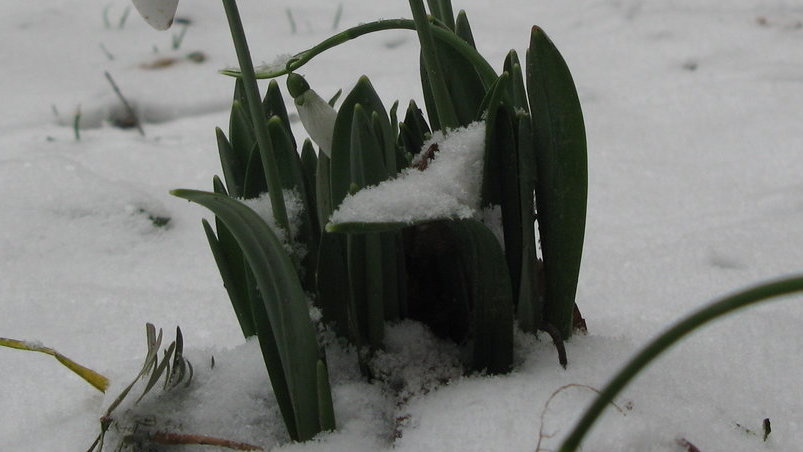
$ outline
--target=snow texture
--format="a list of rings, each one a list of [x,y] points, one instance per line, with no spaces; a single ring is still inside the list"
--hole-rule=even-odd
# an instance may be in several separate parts
[[[410,323],[391,326],[385,352],[374,365],[397,377],[373,383],[360,379],[354,350],[329,336],[326,348],[339,430],[301,445],[287,441],[257,344],[244,341],[200,224],[208,210],[167,194],[173,188],[211,189],[212,176],[221,172],[213,127],[226,128],[234,83],[216,70],[237,63],[220,3],[180,1],[177,17],[191,18],[181,49],[171,50],[172,32],[156,33],[132,11],[123,28],[116,27],[130,1],[57,0],[48,2],[4,2],[0,22],[1,97],[6,108],[0,109],[0,337],[39,341],[111,378],[112,386],[105,396],[46,355],[0,347],[0,451],[86,451],[99,430],[98,419],[110,401],[138,372],[144,355],[144,323],[183,328],[185,352],[196,370],[191,387],[147,396],[135,410],[159,418],[158,427],[254,443],[274,452],[488,452],[534,452],[543,426],[542,450],[554,450],[595,394],[576,386],[559,392],[545,412],[545,401],[564,384],[577,383],[600,388],[642,345],[680,317],[719,295],[771,278],[803,270],[803,134],[799,123],[803,113],[803,13],[798,2],[787,0],[651,0],[507,1],[503,7],[480,0],[454,0],[455,10],[466,9],[479,50],[498,69],[512,46],[522,59],[533,23],[543,27],[564,55],[579,90],[589,141],[589,215],[577,300],[590,332],[566,343],[570,366],[562,370],[549,339],[516,334],[515,369],[506,376],[455,375],[450,345],[430,339],[424,327]],[[650,367],[616,399],[625,415],[611,407],[583,445],[583,452],[683,452],[676,440],[683,437],[703,451],[798,451],[802,435],[803,298],[795,296],[737,314],[694,334]],[[418,68],[420,50],[414,32],[403,30],[362,37],[321,55],[299,71],[325,98],[366,74],[388,106],[395,98],[423,105]],[[238,2],[255,59],[303,50],[330,36],[338,2],[278,0],[274,2]],[[409,17],[407,2],[343,1],[342,27],[383,17]],[[140,107],[146,136],[112,127],[107,117],[120,104],[103,76],[108,69],[128,100]],[[154,71],[140,67],[164,56],[180,62]],[[773,432],[765,443],[758,434],[763,418],[770,418]],[[203,51],[207,59],[198,65],[183,58],[190,51]],[[74,139],[73,114],[80,105],[81,140]],[[298,32],[291,35],[285,12],[288,7],[298,20]],[[158,226],[148,217],[170,217],[168,226]],[[293,123],[295,137],[306,136],[298,121]],[[105,6],[112,26],[103,24]]]
[[[302,199],[299,193],[293,189],[286,189],[282,191],[283,193],[284,201],[290,229],[289,233],[277,225],[273,214],[272,205],[269,194],[266,192],[256,198],[241,200],[245,205],[249,207],[262,218],[276,235],[282,245],[289,254],[299,259],[303,259],[307,251],[305,246],[297,241],[298,235],[303,219],[304,208]]]
[[[446,133],[436,132],[424,143],[420,157],[432,146],[439,148],[424,171],[414,168],[404,169],[396,178],[385,181],[374,187],[367,187],[346,198],[332,215],[330,223],[364,222],[369,223],[398,222],[409,223],[428,220],[456,218],[465,219],[475,215],[479,206],[483,166],[485,126],[484,122],[476,122],[466,127],[453,130]]]

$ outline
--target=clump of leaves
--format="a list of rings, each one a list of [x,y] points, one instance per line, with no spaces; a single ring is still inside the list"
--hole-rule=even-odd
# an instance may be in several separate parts
[[[214,226],[203,220],[203,227],[244,335],[257,336],[287,430],[293,440],[306,440],[335,426],[326,360],[308,312],[307,293],[337,333],[359,347],[359,367],[371,378],[369,360],[383,345],[385,322],[409,318],[419,320],[461,345],[467,372],[505,373],[512,368],[514,322],[529,332],[547,331],[559,347],[571,334],[576,310],[575,297],[584,237],[587,183],[585,130],[577,93],[567,64],[541,28],[533,26],[525,65],[511,50],[499,75],[477,49],[466,13],[454,14],[450,0],[431,0],[428,13],[422,0],[409,0],[412,19],[381,20],[352,27],[277,65],[255,71],[235,0],[223,0],[240,68],[223,72],[236,78],[228,131],[216,130],[223,177],[213,179],[213,192],[174,190],[173,194],[209,208],[215,215]],[[432,136],[444,136],[476,123],[481,123],[478,202],[461,215],[448,213],[434,217],[392,217],[385,221],[332,221],[332,214],[362,193],[410,171],[431,172],[440,156]],[[367,77],[362,76],[336,109],[321,98],[296,71],[321,52],[365,34],[393,29],[415,30],[421,47],[420,77],[427,116],[411,101],[403,118],[398,117],[398,102],[387,108]],[[272,80],[263,98],[255,79],[285,76],[297,110],[310,139],[298,147],[278,84]],[[171,0],[161,15],[147,17],[156,28],[168,27],[176,6]],[[289,192],[299,201],[301,214],[291,222]],[[498,225],[482,221],[481,211],[501,212]],[[137,1],[139,11],[153,14],[157,2]],[[291,249],[303,248],[306,253],[287,252],[288,241]],[[491,228],[500,229],[501,241]]]
[[[122,429],[127,429],[113,413],[128,396],[137,383],[141,381],[146,381],[144,389],[134,403],[140,402],[159,382],[163,377],[162,390],[168,391],[179,386],[188,387],[193,377],[193,369],[190,363],[183,355],[183,338],[180,328],[176,327],[176,338],[162,352],[161,362],[159,356],[163,335],[161,328],[157,333],[154,325],[147,323],[146,328],[146,335],[147,351],[143,365],[140,371],[134,379],[113,401],[100,419],[100,433],[89,449],[89,452],[102,450],[106,434],[112,426]],[[126,442],[128,437],[124,436],[121,444]],[[139,432],[140,437],[143,432]],[[137,426],[132,427],[136,430]]]

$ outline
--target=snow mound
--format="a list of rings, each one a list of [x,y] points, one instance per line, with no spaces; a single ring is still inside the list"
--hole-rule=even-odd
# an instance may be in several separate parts
[[[408,168],[402,171],[398,177],[364,189],[346,198],[332,215],[330,222],[334,224],[354,222],[374,223],[395,222],[411,223],[421,221],[454,218],[464,219],[474,217],[479,206],[483,165],[485,126],[484,122],[475,122],[465,127],[443,133],[435,132],[432,138],[424,143],[420,156],[427,154],[432,145],[437,145],[437,151],[423,172],[417,168]]]

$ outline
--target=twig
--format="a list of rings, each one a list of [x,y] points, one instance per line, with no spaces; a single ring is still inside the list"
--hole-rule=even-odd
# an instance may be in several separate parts
[[[136,115],[135,111],[125,98],[117,85],[112,77],[108,71],[104,71],[105,76],[111,85],[114,91],[123,104],[127,112],[134,120],[134,124],[137,129],[142,136],[145,136],[145,133]]]
[[[701,452],[699,448],[685,438],[680,438],[676,440],[676,443],[680,446],[685,448],[687,452]]]
[[[243,442],[234,441],[210,436],[191,434],[172,433],[168,432],[157,431],[157,432],[145,434],[147,440],[153,443],[165,445],[211,445],[236,450],[263,450],[261,447]]]
[[[546,402],[540,416],[541,423],[539,429],[539,436],[535,452],[540,452],[546,450],[541,448],[541,443],[544,438],[549,438],[553,436],[544,433],[544,421],[546,413],[550,404],[557,395],[566,390],[572,388],[577,388],[588,389],[598,394],[602,391],[598,389],[588,385],[574,383],[572,384],[568,384],[560,387],[552,393]],[[623,416],[626,416],[626,410],[613,402],[609,403],[616,408]],[[626,407],[630,408],[629,403]]]

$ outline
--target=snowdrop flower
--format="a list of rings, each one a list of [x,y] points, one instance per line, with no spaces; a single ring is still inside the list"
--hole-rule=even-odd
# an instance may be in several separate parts
[[[333,108],[313,90],[302,76],[290,72],[287,79],[288,90],[294,100],[302,124],[311,138],[327,156],[331,157],[331,150],[334,127],[337,114]]]
[[[177,8],[178,0],[132,0],[136,9],[149,25],[158,30],[166,30],[172,25],[175,14]]]

